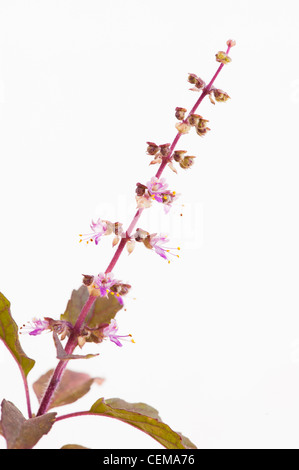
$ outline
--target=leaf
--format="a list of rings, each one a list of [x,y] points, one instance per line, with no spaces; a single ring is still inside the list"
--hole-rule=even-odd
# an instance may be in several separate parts
[[[110,323],[111,320],[122,307],[115,296],[109,294],[109,297],[98,297],[91,309],[87,317],[86,325],[91,328],[95,328],[104,323]],[[69,321],[73,325],[75,325],[77,319],[89,296],[88,291],[86,286],[82,285],[78,290],[73,290],[65,311],[61,316],[61,320]]]
[[[34,360],[27,357],[20,344],[19,340],[18,331],[18,327],[11,315],[10,310],[10,303],[1,292],[0,295],[0,337],[13,356],[25,377],[26,377],[35,364]]]
[[[68,354],[63,347],[60,341],[56,332],[53,332],[53,337],[56,348],[57,354],[57,359],[62,360],[79,359],[87,359],[95,357],[99,355],[100,354],[96,354],[78,355]]]
[[[104,379],[90,377],[87,373],[81,373],[69,370],[66,370],[63,375],[60,383],[55,393],[50,405],[50,408],[66,405],[74,402],[88,393],[93,383],[102,384]],[[37,380],[33,385],[33,389],[40,404],[46,388],[52,376],[54,369],[51,369]]]
[[[90,449],[88,448],[80,445],[74,444],[68,444],[63,446],[62,445],[61,449]]]
[[[152,437],[168,449],[196,449],[196,446],[190,441],[179,433],[175,432],[167,425],[162,422],[160,418],[157,410],[143,403],[127,403],[126,401],[116,398],[110,399],[105,401],[101,398],[91,406],[90,412],[117,419],[133,426],[143,431],[147,434]]]
[[[7,449],[32,449],[41,438],[41,437],[49,432],[55,420],[56,413],[48,413],[38,417],[32,418],[27,420],[13,403],[3,400],[1,406],[2,410],[1,423],[3,434],[7,442]]]

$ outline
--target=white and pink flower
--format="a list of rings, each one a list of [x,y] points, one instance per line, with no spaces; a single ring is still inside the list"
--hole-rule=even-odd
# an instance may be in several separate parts
[[[129,341],[133,343],[135,342],[132,338],[132,334],[122,336],[117,334],[118,328],[117,324],[115,319],[112,319],[109,325],[103,329],[102,333],[104,337],[104,339],[109,339],[118,346],[121,347],[123,346],[121,342],[122,341]]]
[[[101,237],[105,235],[109,235],[112,231],[112,226],[111,222],[107,221],[105,221],[99,218],[96,222],[92,221],[90,227],[92,230],[92,232],[88,234],[80,234],[80,242],[85,241],[86,241],[87,244],[94,241],[96,245],[98,244]]]

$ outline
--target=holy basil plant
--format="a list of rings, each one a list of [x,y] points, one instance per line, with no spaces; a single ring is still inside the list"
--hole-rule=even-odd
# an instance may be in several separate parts
[[[0,292],[0,338],[14,358],[22,376],[27,406],[27,418],[11,401],[4,399],[1,404],[0,434],[6,441],[7,449],[32,449],[44,435],[49,433],[56,422],[84,415],[98,418],[102,416],[117,419],[142,431],[154,439],[167,449],[196,449],[195,445],[180,433],[175,431],[162,421],[157,410],[144,403],[129,403],[119,398],[107,398],[101,397],[86,410],[73,412],[68,414],[59,414],[59,409],[63,406],[75,403],[88,393],[93,383],[101,384],[104,379],[66,369],[69,362],[78,359],[86,359],[99,360],[96,354],[74,352],[76,348],[88,348],[88,343],[95,343],[99,346],[104,341],[109,340],[121,348],[125,340],[134,343],[132,336],[119,334],[115,315],[124,307],[124,298],[132,286],[114,277],[112,272],[124,248],[131,254],[138,244],[150,250],[169,262],[171,256],[178,257],[179,247],[169,248],[168,235],[153,233],[136,226],[144,210],[148,210],[154,204],[161,204],[165,213],[169,212],[179,196],[175,190],[169,188],[166,179],[161,177],[166,167],[178,174],[178,169],[187,170],[193,166],[195,157],[187,154],[187,150],[180,150],[176,148],[181,137],[193,129],[201,137],[205,136],[210,130],[207,119],[196,113],[198,107],[207,95],[212,103],[225,102],[230,98],[227,93],[214,87],[214,83],[224,65],[230,63],[229,50],[235,45],[235,41],[229,39],[226,52],[220,50],[216,55],[216,60],[220,65],[207,85],[203,79],[192,73],[188,75],[188,82],[193,85],[190,90],[201,93],[189,113],[182,107],[175,107],[176,127],[177,133],[172,143],[157,144],[148,141],[146,153],[151,157],[150,165],[158,164],[158,170],[150,180],[144,183],[137,182],[135,195],[137,210],[128,228],[124,230],[121,222],[113,222],[99,218],[90,224],[90,233],[80,235],[80,242],[98,245],[103,236],[112,235],[112,248],[115,252],[106,270],[96,274],[85,274],[79,289],[73,291],[63,314],[57,319],[47,317],[34,319],[19,329],[11,314],[10,303]],[[34,336],[42,334],[45,330],[53,333],[53,349],[56,353],[57,362],[56,367],[44,373],[32,386],[39,404],[38,408],[34,413],[31,408],[30,389],[27,378],[36,361],[27,356],[22,348],[19,337],[20,332]],[[86,449],[86,447],[66,443],[62,448]],[[99,426],[104,426],[105,420],[99,420]]]

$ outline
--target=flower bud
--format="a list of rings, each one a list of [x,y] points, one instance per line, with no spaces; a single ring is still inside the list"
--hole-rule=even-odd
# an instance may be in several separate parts
[[[138,242],[143,242],[146,237],[149,236],[149,232],[143,230],[139,228],[138,227],[134,235],[134,239]]]
[[[187,151],[181,150],[176,150],[173,154],[173,158],[176,162],[180,162],[182,159],[185,153],[187,153]]]
[[[162,163],[162,157],[161,153],[157,153],[152,161],[151,161],[149,165],[158,164]]]
[[[175,112],[175,117],[179,120],[184,120],[186,111],[187,111],[187,109],[179,107],[176,107]]]
[[[197,83],[198,79],[197,75],[192,73],[189,73],[188,78],[189,83],[196,85],[195,84]]]
[[[181,167],[181,168],[186,169],[190,168],[194,163],[194,158],[197,158],[194,156],[187,156],[183,158],[183,160],[179,163]]]
[[[227,64],[227,63],[231,62],[231,58],[224,52],[223,51],[219,51],[216,55],[216,60],[217,62],[221,62],[223,64]]]
[[[116,236],[117,234],[117,236],[122,234],[123,232],[123,224],[118,222],[115,222],[113,225],[113,231]]]
[[[212,91],[217,102],[225,102],[229,99],[230,99],[229,95],[225,92],[219,89],[213,89]]]
[[[147,154],[151,155],[155,155],[158,151],[159,150],[159,146],[152,142],[147,142],[148,145],[147,150]]]
[[[236,41],[231,39],[226,42],[226,43],[229,48],[230,46],[230,48],[235,46],[236,45]]]
[[[130,254],[134,251],[135,245],[135,240],[130,240],[126,243],[126,247],[129,254]]]
[[[121,237],[118,236],[114,237],[114,238],[112,242],[112,247],[115,247],[119,242],[120,238]]]
[[[175,125],[175,126],[179,133],[183,134],[187,134],[189,131],[191,127],[188,123],[182,122],[180,122]]]
[[[137,183],[136,186],[137,186],[135,191],[137,195],[138,196],[142,196],[144,195],[147,188],[148,187],[140,183]]]
[[[196,127],[199,129],[203,129],[207,128],[207,127],[206,123],[210,121],[205,119],[204,120],[201,116]]]
[[[89,286],[93,283],[94,277],[95,276],[89,275],[82,275],[83,277],[83,283],[85,286]]]
[[[127,294],[131,288],[131,285],[122,283],[117,283],[113,285],[112,285],[110,289],[110,291],[120,295],[121,296],[123,296]]]
[[[200,118],[201,120],[202,118],[203,117],[197,114],[191,114],[188,118],[188,123],[192,126],[197,126],[199,122]]]
[[[160,151],[162,156],[167,156],[169,154],[170,148],[170,143],[165,144],[161,145],[160,146]]]
[[[205,82],[200,78],[197,75],[193,74],[189,74],[188,79],[189,83],[194,84],[197,89],[199,90],[205,87]]]
[[[207,132],[211,130],[211,129],[207,127],[203,128],[196,127],[196,131],[199,136],[204,137],[202,136],[206,135]]]

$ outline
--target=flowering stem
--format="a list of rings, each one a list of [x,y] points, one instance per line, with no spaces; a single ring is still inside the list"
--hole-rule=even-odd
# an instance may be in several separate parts
[[[105,272],[106,274],[112,271],[122,252],[125,247],[126,243],[130,237],[132,231],[140,217],[144,208],[140,208],[136,213],[133,219],[124,236],[120,242],[116,251],[110,263]],[[213,84],[224,65],[225,64],[221,63],[216,72],[207,86],[203,89],[201,94],[199,98],[191,110],[184,122],[187,122],[189,116],[194,113],[202,101],[212,88]],[[155,177],[160,178],[166,166],[171,159],[174,150],[182,134],[179,131],[171,144],[169,153],[167,157],[164,157],[156,174]],[[230,52],[230,45],[227,49],[226,54]]]
[[[48,410],[55,391],[60,382],[63,373],[68,363],[68,360],[60,360],[52,376],[50,383],[41,402],[37,416],[44,414]],[[90,296],[83,308],[77,320],[73,330],[66,345],[65,350],[67,354],[71,354],[77,345],[77,337],[89,311],[97,297]],[[112,259],[105,272],[107,274],[112,271],[128,241],[144,209],[140,207],[135,214],[127,230],[122,238]],[[195,112],[202,101],[210,92],[214,82],[225,64],[221,63],[208,85],[204,87],[200,96],[191,110],[184,122],[187,122],[188,117]],[[182,134],[178,132],[171,145],[168,155],[164,157],[155,176],[160,178],[167,164],[171,161],[173,152]],[[88,413],[81,412],[63,416],[55,420],[62,419],[73,416],[77,416]],[[231,47],[229,45],[226,54],[228,54]]]

